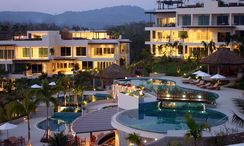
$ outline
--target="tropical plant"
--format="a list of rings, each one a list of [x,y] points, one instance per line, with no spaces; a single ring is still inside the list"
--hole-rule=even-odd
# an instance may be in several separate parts
[[[73,104],[75,104],[78,108],[78,97],[81,96],[82,98],[82,102],[83,100],[83,93],[84,89],[83,86],[79,85],[77,86],[75,86],[73,90],[74,100],[74,102],[77,102]]]
[[[36,110],[38,104],[37,100],[33,99],[33,95],[34,95],[32,90],[27,89],[23,89],[17,92],[19,93],[17,94],[20,98],[20,100],[16,100],[14,103],[13,110],[17,113],[22,115],[26,115],[27,122],[28,128],[28,143],[29,145],[31,141],[30,138],[31,140],[30,129],[30,114]]]
[[[186,31],[180,31],[179,34],[179,38],[182,39],[183,55],[186,53],[184,53],[185,51],[185,45],[184,41],[187,37],[188,39],[188,32]]]
[[[52,138],[51,136],[48,143],[48,146],[66,146],[67,144],[68,139],[66,135],[63,134],[63,132],[59,133],[55,133]]]
[[[208,55],[217,49],[215,45],[215,42],[211,40],[209,43],[208,43],[204,41],[201,42],[204,47],[204,52],[206,53],[203,55],[207,56]]]
[[[138,146],[143,146],[143,142],[141,137],[136,133],[131,133],[133,134],[129,134],[126,138],[126,140],[130,141],[129,142],[134,144]]]
[[[243,111],[244,107],[244,94],[243,92],[243,97],[241,98],[237,98],[233,99],[234,104],[236,105],[240,114],[239,114],[235,112],[234,113],[232,118],[232,122],[235,123],[240,126],[244,126],[244,119],[243,117],[244,113],[244,109]]]
[[[186,123],[189,129],[185,136],[188,137],[192,137],[194,140],[194,146],[197,146],[197,140],[201,138],[202,136],[202,132],[205,130],[209,130],[210,132],[210,127],[206,124],[202,123],[200,124],[196,123],[196,122],[193,117],[192,115],[188,114],[186,116]]]
[[[46,140],[48,140],[49,136],[48,132],[49,126],[49,121],[48,119],[49,115],[49,111],[50,103],[56,104],[56,98],[53,97],[53,96],[56,92],[55,90],[51,88],[48,84],[48,79],[47,81],[46,79],[42,81],[42,88],[37,90],[36,95],[37,95],[37,99],[40,103],[41,102],[45,103],[46,107],[46,126],[47,124],[46,133]]]
[[[62,89],[63,89],[63,90],[65,101],[64,105],[67,105],[67,93],[71,90],[72,84],[72,83],[71,79],[66,76],[63,77],[58,80],[58,84],[63,87],[59,88]]]

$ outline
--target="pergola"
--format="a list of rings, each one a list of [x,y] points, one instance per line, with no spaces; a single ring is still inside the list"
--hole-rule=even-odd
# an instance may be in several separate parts
[[[110,108],[104,109],[90,113],[81,117],[74,121],[73,125],[72,126],[72,130],[77,134],[86,133],[90,133],[90,137],[92,137],[92,133],[94,132],[109,131],[116,130],[112,127],[111,122],[112,116],[118,112],[119,112],[119,109],[116,107],[112,107],[114,108]]]
[[[217,73],[220,73],[220,67],[223,66],[228,66],[239,65],[239,66],[244,64],[244,58],[242,58],[236,54],[232,51],[229,51],[231,50],[224,48],[220,48],[222,49],[218,49],[217,51],[202,59],[200,62],[204,64],[208,64],[208,73],[210,73],[210,65],[215,66],[217,66]]]

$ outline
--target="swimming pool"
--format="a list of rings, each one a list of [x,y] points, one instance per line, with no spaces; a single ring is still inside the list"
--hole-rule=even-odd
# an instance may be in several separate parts
[[[198,124],[199,123],[207,123],[210,127],[215,126],[217,126],[225,123],[228,119],[228,118],[225,114],[212,110],[206,109],[208,110],[202,110],[187,108],[181,108],[183,109],[177,108],[178,109],[172,108],[163,108],[163,109],[158,107],[158,102],[153,102],[151,103],[146,103],[139,105],[139,109],[127,110],[119,114],[116,118],[117,121],[122,124],[129,127],[145,131],[160,133],[165,133],[169,130],[184,130],[188,129],[185,119],[186,114],[191,114]]]
[[[56,112],[49,120],[49,124],[50,130],[55,132],[64,131],[65,129],[65,124],[71,124],[75,119],[81,115],[81,113],[65,112]],[[45,120],[41,121],[41,122],[37,124],[37,127],[41,129],[46,130],[46,120]]]

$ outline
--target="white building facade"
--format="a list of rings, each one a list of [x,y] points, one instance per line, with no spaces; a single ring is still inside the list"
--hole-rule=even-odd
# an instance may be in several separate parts
[[[72,73],[73,65],[77,63],[79,64],[80,69],[84,70],[87,69],[96,69],[101,70],[107,67],[113,63],[121,65],[127,65],[130,61],[129,57],[130,47],[130,41],[127,39],[122,39],[121,37],[117,39],[113,39],[107,32],[103,30],[97,31],[69,31],[65,32],[55,31],[28,31],[26,36],[15,36],[10,40],[0,40],[0,69],[6,71],[10,73],[15,73],[19,74],[24,73],[32,74],[44,72],[50,75],[59,73],[70,74]]]
[[[194,4],[186,3],[181,0],[157,0],[158,8],[152,11],[148,11],[147,13],[153,15],[155,19],[154,24],[149,27],[144,28],[150,32],[150,40],[145,42],[148,45],[150,45],[151,53],[157,56],[162,56],[164,55],[173,57],[186,58],[193,56],[194,51],[198,50],[203,57],[211,53],[210,50],[204,51],[203,41],[207,44],[214,41],[216,47],[224,45],[231,50],[236,49],[231,43],[231,38],[234,34],[238,37],[244,37],[244,1],[234,0],[219,1],[213,0],[207,0],[202,3],[198,3]]]

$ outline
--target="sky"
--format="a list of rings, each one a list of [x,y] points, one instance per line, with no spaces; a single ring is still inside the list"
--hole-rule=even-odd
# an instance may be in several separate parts
[[[156,0],[0,0],[0,11],[28,11],[43,12],[51,14],[58,14],[67,11],[81,11],[97,9],[107,7],[122,5],[129,5],[138,6],[145,9],[146,10],[154,9],[156,6]]]

